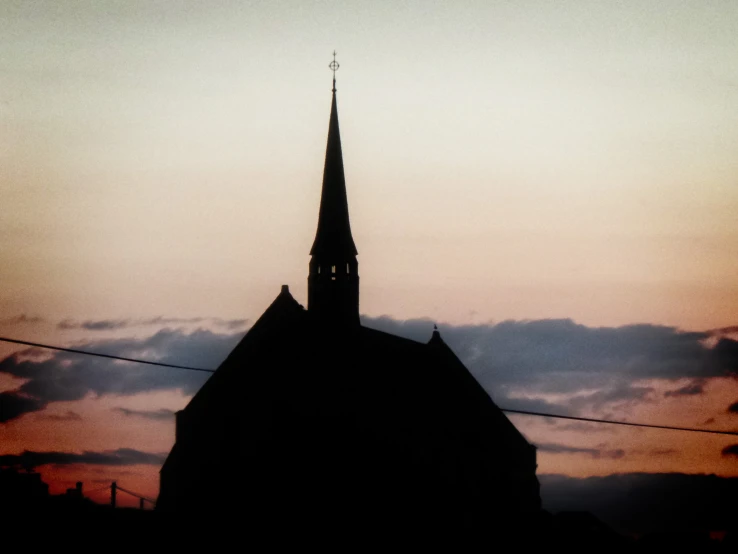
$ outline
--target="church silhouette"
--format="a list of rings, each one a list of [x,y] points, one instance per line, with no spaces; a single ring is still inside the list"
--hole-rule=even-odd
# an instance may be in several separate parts
[[[177,522],[185,517],[238,519],[243,529],[309,529],[313,532],[381,532],[391,529],[483,529],[528,520],[541,510],[535,448],[521,435],[435,330],[425,344],[362,326],[359,317],[359,282],[357,252],[350,226],[336,99],[335,66],[330,117],[317,232],[310,253],[307,309],[297,303],[286,286],[187,406],[176,414],[176,441],[162,468],[157,511]]]

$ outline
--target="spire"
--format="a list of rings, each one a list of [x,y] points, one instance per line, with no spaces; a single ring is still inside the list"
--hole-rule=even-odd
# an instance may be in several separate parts
[[[322,191],[317,231],[310,253],[311,257],[308,280],[308,311],[325,323],[336,324],[340,329],[359,324],[359,282],[357,253],[350,227],[336,99],[335,72],[338,68],[334,53],[334,59],[329,66],[333,73],[332,101],[322,186]]]
[[[310,252],[311,256],[356,256],[357,252],[351,232],[343,164],[341,143],[337,110],[335,80],[335,72],[339,67],[336,61],[334,51],[334,61],[328,66],[334,71],[331,109],[323,178],[321,199],[317,232]]]

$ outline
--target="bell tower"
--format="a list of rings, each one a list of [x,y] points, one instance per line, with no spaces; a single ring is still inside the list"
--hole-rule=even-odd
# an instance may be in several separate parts
[[[308,311],[324,322],[342,325],[359,323],[359,283],[357,250],[351,233],[337,110],[335,72],[339,66],[335,59],[329,66],[333,71],[332,99],[317,232],[310,253],[308,284]]]

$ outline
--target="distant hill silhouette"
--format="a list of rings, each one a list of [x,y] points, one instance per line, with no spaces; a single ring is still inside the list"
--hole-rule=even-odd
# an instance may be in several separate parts
[[[693,475],[677,473],[652,474],[646,473],[631,473],[581,479],[558,475],[543,475],[539,477],[544,508],[553,512],[568,510],[588,510],[619,531],[629,533],[668,533],[701,532],[738,530],[738,478],[724,478],[713,475]]]

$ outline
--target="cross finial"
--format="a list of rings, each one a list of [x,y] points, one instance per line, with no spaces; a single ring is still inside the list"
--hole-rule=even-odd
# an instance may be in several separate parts
[[[336,60],[336,52],[334,49],[333,56],[333,61],[329,64],[329,68],[332,70],[333,74],[333,87],[332,92],[336,92],[335,84],[336,82],[335,74],[339,67],[340,67],[337,61]]]

